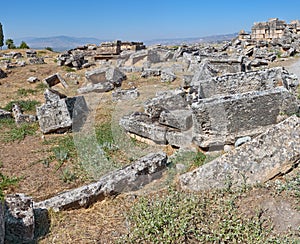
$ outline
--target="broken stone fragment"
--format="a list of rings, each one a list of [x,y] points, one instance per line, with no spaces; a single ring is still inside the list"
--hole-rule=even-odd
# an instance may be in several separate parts
[[[67,96],[53,89],[49,88],[45,90],[44,95],[46,103],[49,103],[57,101],[63,98],[66,98]]]
[[[161,73],[161,82],[173,82],[177,77],[172,70],[166,70],[168,69],[164,70]]]
[[[51,75],[45,78],[43,82],[45,82],[43,83],[49,86],[47,87],[51,87],[56,85],[57,84],[61,83],[63,86],[63,87],[67,88],[68,86],[64,79],[57,73],[52,75]]]
[[[7,75],[1,68],[0,71],[0,80],[2,78],[6,78],[7,76]]]
[[[182,110],[165,110],[161,112],[159,119],[159,123],[165,125],[169,126],[173,128],[176,128],[183,131],[190,129],[192,126],[192,114],[191,110],[187,110],[180,109]]]
[[[112,92],[112,98],[115,100],[124,100],[137,99],[135,98],[139,97],[139,93],[137,89],[135,88],[130,88],[132,89],[117,90]]]
[[[140,136],[145,137],[159,144],[166,144],[166,137],[167,127],[161,125],[156,122],[156,124],[147,114],[136,112],[132,113],[132,114],[122,117],[119,123],[127,132],[130,132]]]
[[[203,148],[208,148],[214,146],[222,146],[226,144],[233,144],[236,138],[247,136],[256,135],[262,132],[270,126],[277,123],[277,118],[281,113],[290,114],[296,113],[298,110],[298,105],[294,96],[283,87],[278,87],[274,89],[263,91],[254,91],[246,93],[203,99],[198,102],[192,104],[194,134],[193,139],[196,144]]]
[[[30,83],[35,83],[40,80],[36,77],[30,77],[26,80]]]
[[[257,137],[237,148],[232,150],[218,158],[190,172],[180,176],[180,183],[182,188],[187,190],[198,191],[214,188],[225,188],[228,181],[235,186],[240,186],[243,184],[252,184],[263,183],[277,176],[283,175],[291,170],[300,161],[300,118],[294,115],[282,122],[273,126]]]
[[[177,90],[172,90],[158,93],[157,96],[145,102],[144,105],[145,113],[149,115],[150,115],[151,118],[159,118],[160,115],[163,110],[167,110],[184,109],[186,108],[188,104],[186,100],[186,92],[180,89],[175,89]]]
[[[5,119],[12,118],[12,116],[10,112],[6,111],[7,110],[0,109],[0,119]]]
[[[34,215],[32,198],[27,196],[23,194],[17,194],[11,195],[6,196],[5,203],[5,238],[8,243],[26,243],[34,239],[34,234],[35,220]]]
[[[25,122],[29,123],[34,122],[37,120],[35,115],[33,115],[23,114],[23,112],[21,108],[18,104],[13,104],[12,109],[12,113],[15,120],[16,124],[20,124]]]
[[[58,99],[56,95],[51,94],[50,103],[49,101],[42,105],[36,108],[37,114],[38,119],[41,131],[45,134],[53,132],[57,132],[60,133],[65,132],[71,129],[72,125],[76,124],[76,128],[80,128],[80,126],[85,121],[88,111],[89,111],[84,97],[82,96]]]
[[[162,172],[166,169],[167,163],[167,155],[161,152],[149,154],[139,159],[133,163],[121,169],[109,173],[101,178],[97,182],[64,192],[47,200],[40,202],[34,203],[34,208],[49,209],[51,208],[55,211],[70,209],[74,209],[82,207],[87,207],[97,201],[102,200],[107,196],[117,195],[123,192],[134,191],[140,189],[145,185],[149,183],[153,180],[161,177]]]
[[[107,81],[105,82],[103,82],[95,84],[91,83],[81,87],[82,88],[78,88],[77,91],[79,94],[83,94],[93,92],[99,93],[106,92],[110,91],[114,89],[114,85],[111,83]]]
[[[114,86],[118,87],[121,86],[122,82],[122,81],[126,79],[126,75],[117,68],[109,67],[105,68],[102,68],[89,71],[86,72],[85,76],[88,81],[94,84],[105,83],[109,82],[110,83]]]

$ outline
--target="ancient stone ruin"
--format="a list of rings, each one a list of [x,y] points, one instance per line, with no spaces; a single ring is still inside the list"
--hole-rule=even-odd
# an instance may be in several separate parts
[[[227,144],[233,145],[238,138],[246,136],[254,136],[260,134],[270,126],[279,122],[281,118],[281,114],[291,114],[296,113],[299,109],[299,105],[294,93],[299,82],[283,68],[264,69],[266,70],[243,72],[229,74],[205,80],[194,81],[187,90],[179,89],[172,91],[162,93],[158,93],[156,97],[145,102],[144,107],[144,113],[138,112],[125,116],[121,119],[120,124],[126,131],[152,140],[157,143],[164,144],[170,144],[176,147],[188,146],[195,144],[203,148],[222,147]]]

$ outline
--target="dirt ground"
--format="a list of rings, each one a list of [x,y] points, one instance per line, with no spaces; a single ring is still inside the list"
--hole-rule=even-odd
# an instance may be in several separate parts
[[[10,142],[6,142],[0,139],[0,152],[1,172],[7,176],[20,178],[19,184],[11,188],[5,193],[24,193],[33,197],[37,201],[47,198],[65,190],[74,188],[91,181],[82,175],[75,180],[64,182],[61,176],[63,169],[74,166],[75,160],[68,160],[62,165],[55,159],[50,160],[52,153],[51,148],[57,145],[57,140],[68,135],[43,135],[38,129],[34,135],[26,136],[23,140]],[[57,213],[51,213],[51,232],[39,243],[111,243],[120,235],[126,233],[128,227],[124,213],[130,208],[136,200],[133,194],[123,194],[113,199],[107,199],[96,203],[88,209],[80,209]],[[17,67],[7,70],[8,77],[0,80],[0,107],[4,107],[9,102],[13,100],[36,100],[43,103],[44,99],[43,95],[44,89],[39,88],[41,82],[46,76],[59,72],[71,87],[67,90],[57,86],[59,90],[70,96],[76,94],[76,89],[84,83],[84,70],[76,71],[78,78],[78,84],[64,75],[69,71],[64,67],[58,67],[54,60],[58,54],[42,50],[42,54],[47,64],[33,65],[27,65],[23,67]],[[264,208],[266,213],[266,217],[272,217],[278,232],[284,232],[288,224],[295,226],[300,225],[299,221],[300,217],[299,212],[299,202],[288,196],[276,195],[273,191],[266,188],[257,188],[245,194],[244,198],[239,201],[241,212],[251,215],[253,209]],[[141,95],[136,101],[126,104],[113,104],[111,111],[115,120],[123,114],[133,111],[141,110],[143,101],[154,96],[155,92],[174,88],[180,86],[180,78],[171,84],[164,84],[155,79],[141,80],[137,74],[129,74],[127,80],[121,85],[125,88],[137,86]],[[96,122],[106,121],[108,115],[104,104],[111,104],[111,93],[100,95],[96,102],[95,118]],[[292,66],[294,70],[296,62],[300,66],[299,58],[287,61],[274,63],[274,65]],[[22,88],[35,90],[34,94],[21,95],[17,92]],[[31,84],[26,81],[30,76],[36,76],[41,80],[37,83]],[[169,148],[161,147],[161,149],[170,152]],[[89,69],[97,68],[94,66]]]

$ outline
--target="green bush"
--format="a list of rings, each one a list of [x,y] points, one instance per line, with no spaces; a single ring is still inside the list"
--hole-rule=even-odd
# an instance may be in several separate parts
[[[9,111],[13,110],[12,109],[13,104],[15,104],[15,103],[19,105],[23,111],[34,111],[36,110],[36,106],[40,105],[40,102],[39,102],[35,100],[13,100],[15,101],[11,101],[2,109]]]
[[[4,141],[6,142],[19,141],[23,140],[26,136],[31,135],[35,135],[36,131],[37,131],[38,127],[37,123],[24,123],[19,126],[13,125],[11,129],[8,131],[4,132]]]
[[[19,181],[20,179],[15,177],[11,177],[11,178],[4,175],[0,172],[0,200],[3,200],[4,196],[4,195],[3,191],[10,187],[11,186],[12,186],[16,185]]]
[[[127,218],[129,225],[129,230],[127,234],[119,239],[121,243],[217,243],[281,243],[279,238],[272,236],[270,225],[262,217],[262,211],[258,209],[256,215],[251,218],[241,215],[236,205],[237,193],[229,194],[225,195],[223,191],[213,191],[209,193],[203,193],[199,195],[181,192],[173,189],[169,189],[168,193],[164,192],[159,195],[143,197],[135,204],[127,214]]]
[[[22,41],[19,47],[21,49],[29,49],[29,47],[26,42]]]

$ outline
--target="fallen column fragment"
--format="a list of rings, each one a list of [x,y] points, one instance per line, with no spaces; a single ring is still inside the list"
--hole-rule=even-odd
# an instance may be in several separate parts
[[[162,153],[151,153],[141,158],[132,164],[103,176],[99,181],[71,190],[62,193],[49,199],[34,204],[35,208],[47,209],[51,208],[55,211],[70,209],[74,209],[82,207],[87,207],[93,203],[107,196],[117,195],[122,192],[138,190],[143,186],[149,183],[160,176],[162,172],[166,167],[167,163],[167,154],[160,152]]]

